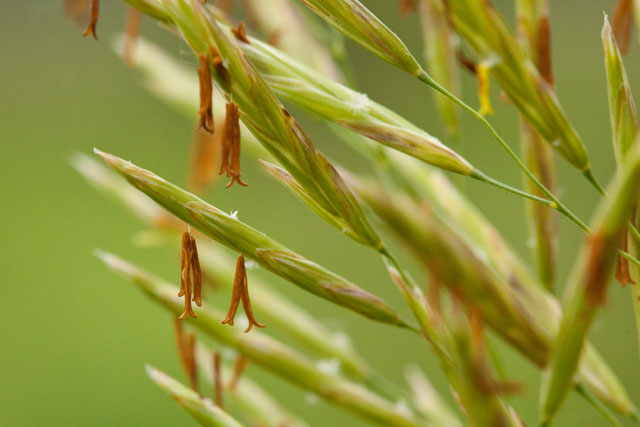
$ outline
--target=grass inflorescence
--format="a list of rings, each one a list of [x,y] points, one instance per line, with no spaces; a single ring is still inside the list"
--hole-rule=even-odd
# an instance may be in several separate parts
[[[537,421],[549,426],[572,388],[615,425],[617,419],[609,411],[637,420],[636,409],[620,380],[589,341],[588,334],[605,299],[613,275],[621,284],[634,286],[634,309],[640,326],[637,213],[640,176],[640,152],[637,115],[621,52],[627,52],[633,10],[628,1],[619,0],[612,29],[606,17],[602,32],[612,138],[617,170],[606,197],[594,174],[585,145],[555,94],[551,58],[551,16],[548,0],[517,0],[517,29],[513,33],[498,10],[485,0],[415,0],[398,2],[401,15],[417,13],[425,44],[425,66],[383,21],[358,0],[246,0],[234,8],[229,2],[192,0],[124,0],[130,8],[124,37],[114,45],[129,66],[142,72],[148,90],[197,123],[188,188],[182,188],[133,163],[96,149],[96,153],[115,173],[93,158],[77,154],[72,164],[96,188],[114,196],[149,228],[135,238],[143,246],[168,246],[181,255],[179,287],[115,255],[99,251],[97,257],[172,314],[179,357],[190,387],[149,366],[148,376],[203,425],[307,425],[304,415],[278,401],[249,375],[254,365],[369,421],[392,426],[518,426]],[[379,254],[390,284],[397,289],[413,319],[401,317],[400,308],[325,267],[294,252],[276,240],[207,202],[202,194],[223,174],[243,188],[241,163],[256,162],[320,218],[344,235]],[[370,320],[410,331],[415,340],[424,340],[435,355],[460,411],[454,411],[431,385],[417,369],[409,370],[407,387],[392,384],[354,346],[250,270],[254,263],[299,289]],[[344,45],[346,38],[431,87],[447,136],[444,142],[359,90]],[[473,178],[524,198],[528,223],[536,275],[500,235],[499,224],[492,224],[447,175]],[[482,122],[523,173],[525,188],[501,182],[462,156],[461,109]],[[522,420],[510,398],[530,385],[504,376],[487,329],[538,367],[542,377],[539,420]],[[339,140],[357,150],[376,172],[368,176],[326,158],[282,101],[325,122]],[[558,154],[585,176],[603,195],[589,226],[556,196]],[[554,294],[558,279],[558,213],[583,229],[586,236],[562,299]],[[490,84],[494,80],[519,115],[522,159],[485,117],[492,114]],[[191,70],[138,34],[141,16],[158,21],[185,41],[198,65]],[[100,2],[66,1],[69,16],[91,15],[85,34],[96,36]],[[460,94],[460,73],[471,72],[477,78],[480,109],[473,108]],[[409,250],[396,253],[377,228],[380,223]],[[425,287],[406,270],[409,256],[425,270]],[[251,20],[237,23],[238,8]],[[215,348],[204,343],[200,336],[213,338]],[[200,387],[203,376],[209,388]]]

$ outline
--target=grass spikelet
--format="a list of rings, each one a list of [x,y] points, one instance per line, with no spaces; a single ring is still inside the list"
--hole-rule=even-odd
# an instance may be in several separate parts
[[[296,351],[279,342],[260,333],[245,334],[241,331],[233,328],[228,328],[220,323],[221,313],[204,303],[199,319],[188,318],[191,325],[223,344],[234,348],[248,359],[299,387],[313,392],[333,403],[365,418],[383,425],[405,426],[409,427],[425,425],[413,413],[399,413],[392,403],[365,388],[338,375],[328,374],[319,370],[313,362]],[[117,257],[111,254],[99,253],[98,256],[112,269],[128,278],[147,295],[175,314],[181,310],[181,304],[175,295],[175,288],[167,285],[158,279]]]
[[[295,279],[294,284],[314,294],[376,320],[400,326],[407,326],[386,302],[317,265],[290,251],[280,244],[265,235],[207,204],[192,194],[187,192],[146,170],[140,168],[113,155],[96,151],[108,165],[121,174],[133,185],[179,218],[195,227],[206,235],[260,263],[267,269],[287,279]]]
[[[516,4],[518,38],[523,50],[527,53],[543,78],[549,85],[553,85],[553,77],[551,65],[551,37],[549,19],[549,9],[547,0],[519,0]],[[549,289],[553,289],[556,273],[556,267],[558,232],[557,214],[537,204],[526,202],[527,209],[529,233],[533,242],[533,251],[537,265],[538,275],[543,286]],[[556,166],[555,157],[552,147],[522,118],[520,124],[520,132],[525,162],[539,180],[551,191],[555,191],[556,177]],[[545,195],[531,183],[527,183],[528,191],[539,196]]]
[[[614,264],[619,244],[626,229],[627,220],[636,203],[640,181],[640,151],[636,147],[625,162],[620,175],[613,185],[612,198],[601,203],[593,221],[593,232],[584,245],[569,281],[563,306],[563,317],[558,334],[552,349],[551,361],[542,388],[541,418],[543,422],[550,422],[569,390],[583,350],[585,340],[597,312],[604,302],[607,287]]]
[[[427,65],[427,71],[445,88],[450,92],[457,95],[461,94],[458,68],[456,61],[456,50],[458,49],[459,41],[457,36],[448,23],[443,9],[436,7],[435,0],[420,0],[419,4],[421,17],[422,29],[424,36]],[[434,100],[446,127],[447,133],[454,143],[459,138],[460,128],[458,107],[440,94],[434,93]]]
[[[221,409],[212,404],[210,401],[199,396],[195,391],[191,390],[166,374],[150,366],[146,366],[147,374],[160,388],[166,392],[197,421],[203,426],[216,427],[241,427],[242,425],[232,417]]]

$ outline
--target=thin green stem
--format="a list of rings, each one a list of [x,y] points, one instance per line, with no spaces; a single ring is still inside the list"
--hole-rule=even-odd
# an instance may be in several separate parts
[[[501,189],[505,190],[509,192],[534,201],[538,202],[542,204],[550,207],[556,210],[557,206],[556,203],[550,200],[539,197],[510,186],[506,184],[496,180],[488,176],[482,172],[476,169],[474,169],[469,176],[480,181],[487,183]]]
[[[502,138],[484,116],[464,102],[433,79],[426,71],[423,70],[417,77],[422,81],[451,100],[470,113],[483,123],[494,137],[516,163],[526,176],[547,196],[550,201],[555,203],[555,206],[551,204],[546,205],[552,207],[575,223],[586,232],[588,229],[585,224],[562,203],[551,191],[547,189],[527,167],[507,143]]]
[[[599,399],[595,398],[586,388],[579,384],[578,383],[575,387],[576,392],[580,395],[586,400],[608,421],[611,426],[617,427],[621,427],[622,425],[619,421],[606,406],[602,404]]]
[[[606,191],[597,180],[590,169],[586,171],[585,170],[584,174],[587,179],[596,189],[603,197],[608,197]],[[640,233],[630,220],[629,220],[628,225],[629,230],[635,239],[640,243]]]
[[[486,126],[494,137],[507,152],[531,181],[547,196],[549,200],[540,198],[535,199],[528,194],[515,189],[485,176],[481,177],[479,171],[473,171],[472,177],[504,189],[513,193],[542,203],[554,209],[569,219],[586,232],[590,233],[589,227],[579,218],[550,191],[537,178],[526,166],[513,150],[502,138],[488,121],[478,112],[438,83],[425,71],[422,71],[417,78],[457,104],[462,108],[472,114]],[[585,177],[589,180],[600,193],[606,196],[606,192],[598,182],[589,168],[584,173]],[[640,262],[636,258],[621,250],[618,253],[634,264],[640,266]],[[640,233],[631,223],[629,228],[636,239],[640,242]]]

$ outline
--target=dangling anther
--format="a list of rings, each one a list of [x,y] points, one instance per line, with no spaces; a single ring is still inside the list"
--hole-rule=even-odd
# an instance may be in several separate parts
[[[231,303],[227,314],[225,318],[222,322],[224,324],[234,325],[234,320],[240,300],[242,301],[243,307],[249,324],[244,333],[249,332],[253,326],[263,328],[266,326],[256,321],[255,317],[253,315],[248,288],[248,283],[244,260],[244,258],[241,254],[237,259]]]
[[[230,378],[226,388],[229,391],[233,393],[235,390],[249,362],[243,355],[238,355],[235,360],[231,378]]]
[[[93,34],[94,39],[98,39],[96,32],[96,28],[99,16],[99,0],[91,0],[91,5],[90,20],[89,24],[83,33],[83,38],[90,34]]]
[[[237,28],[235,29],[231,29],[231,30],[234,35],[238,40],[248,44],[250,43],[246,35],[245,24],[244,22],[240,22]]]
[[[200,66],[197,70],[199,79],[200,93],[200,108],[198,112],[200,116],[199,128],[203,128],[212,134],[214,131],[214,123],[212,107],[213,87],[209,65],[210,63],[210,56],[206,55],[200,55],[199,58],[200,62]]]
[[[226,176],[233,178],[226,186],[228,189],[235,181],[242,186],[247,186],[247,184],[241,180],[240,156],[241,150],[241,141],[239,117],[239,110],[237,105],[232,102],[226,103],[226,112],[222,142],[222,155],[221,166],[219,174],[226,172]]]
[[[215,403],[219,408],[223,408],[223,383],[221,373],[221,357],[219,352],[213,352],[212,357],[213,378],[214,392]]]
[[[125,64],[132,67],[135,63],[135,50],[137,45],[141,16],[141,12],[137,9],[131,6],[128,11],[125,27],[125,32],[123,56]]]
[[[184,296],[184,300],[185,306],[184,311],[179,317],[181,320],[189,315],[194,318],[198,316],[193,312],[191,304],[192,298],[198,306],[202,305],[201,291],[202,289],[202,278],[196,244],[195,240],[191,234],[189,229],[183,233],[182,240],[181,273],[181,285],[178,297]],[[192,291],[192,275],[193,277],[193,294]]]
[[[174,318],[174,328],[176,340],[176,345],[179,358],[182,367],[189,381],[191,389],[198,392],[197,369],[197,364],[195,356],[195,333],[186,334],[183,332],[181,320]]]
[[[490,92],[490,85],[489,64],[483,61],[477,65],[478,96],[480,101],[480,106],[479,113],[482,115],[493,114],[493,110],[491,105]]]

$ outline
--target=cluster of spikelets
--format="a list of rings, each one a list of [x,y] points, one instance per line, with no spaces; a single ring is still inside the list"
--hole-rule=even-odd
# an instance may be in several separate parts
[[[551,42],[547,0],[518,0],[516,36],[487,0],[400,0],[399,11],[420,14],[427,53],[426,70],[386,24],[357,0],[257,0],[205,2],[200,0],[124,0],[131,6],[122,53],[127,63],[144,72],[149,90],[191,117],[199,113],[201,130],[196,133],[189,193],[154,174],[108,153],[95,152],[131,185],[93,159],[78,155],[73,164],[91,183],[120,199],[152,229],[139,237],[143,243],[175,245],[183,234],[179,289],[114,255],[98,253],[107,265],[132,280],[146,295],[176,315],[177,349],[191,389],[149,367],[149,376],[203,425],[307,425],[242,373],[251,362],[332,403],[380,425],[461,425],[488,426],[525,425],[503,397],[523,387],[494,373],[496,361],[486,348],[485,328],[489,328],[543,371],[539,422],[549,424],[572,388],[615,424],[611,410],[637,420],[636,410],[619,380],[588,341],[588,332],[605,298],[612,271],[622,285],[638,280],[639,237],[635,215],[640,183],[640,155],[636,113],[616,39],[626,51],[635,1],[620,0],[614,14],[614,32],[605,18],[602,34],[617,175],[588,226],[554,195],[556,152],[574,166],[605,196],[590,167],[586,148],[556,98],[550,58]],[[413,321],[401,318],[390,304],[202,200],[197,196],[221,173],[240,184],[241,143],[245,161],[260,157],[263,167],[313,211],[345,235],[379,253],[394,283],[413,315]],[[461,411],[452,411],[416,370],[408,373],[409,388],[392,386],[348,343],[255,276],[248,280],[245,258],[312,294],[370,319],[415,332],[436,355]],[[344,47],[345,36],[432,88],[447,133],[448,145],[357,90]],[[490,224],[440,170],[485,182],[525,197],[538,274],[533,275]],[[478,118],[529,179],[524,191],[494,180],[454,151],[458,141],[460,110]],[[359,150],[377,170],[375,177],[359,176],[325,158],[281,102],[286,101],[326,121],[339,139]],[[553,294],[556,269],[557,211],[585,230],[585,242],[560,303]],[[517,155],[484,117],[490,111],[489,80],[494,79],[520,115],[524,160]],[[141,14],[156,20],[185,40],[200,65],[191,71],[136,34]],[[366,205],[405,245],[430,274],[426,292],[409,276],[371,225],[362,205]],[[459,69],[478,76],[479,112],[457,97]],[[96,35],[99,1],[67,0],[67,10],[75,17],[90,9],[90,23],[85,33]],[[183,330],[182,321],[236,353],[232,370],[229,352],[211,352]],[[216,306],[221,299],[202,297],[208,282],[231,293],[231,305],[226,316]],[[291,342],[286,344],[254,329],[254,313]],[[248,36],[244,24],[235,24],[232,10],[241,8],[250,19],[249,34],[263,34],[265,42]],[[198,392],[198,371],[214,385],[214,401]],[[241,301],[248,321],[246,330],[232,326]],[[238,254],[235,268],[221,245]],[[295,343],[305,348],[308,355],[289,346]],[[638,286],[634,286],[634,306],[638,306]]]

